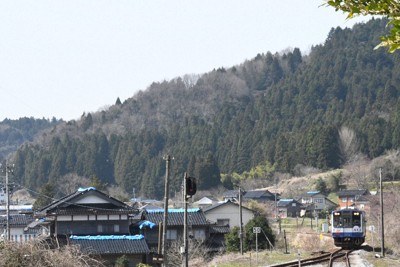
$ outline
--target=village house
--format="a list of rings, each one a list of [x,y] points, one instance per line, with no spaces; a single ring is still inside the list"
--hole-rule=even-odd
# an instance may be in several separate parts
[[[323,211],[330,211],[336,209],[337,205],[337,204],[328,199],[326,196],[318,191],[312,191],[305,194],[303,194],[298,200],[298,202],[300,202],[304,208],[304,211],[315,213],[320,213]]]
[[[164,219],[164,209],[155,209],[153,210],[144,210],[141,215],[141,220],[135,223],[131,228],[134,234],[143,234],[151,250],[156,252],[159,245],[159,240],[160,224],[162,224]],[[209,236],[209,225],[201,209],[197,208],[187,208],[188,222],[188,238],[200,241],[205,241]],[[184,209],[168,209],[168,215],[166,237],[168,243],[176,242],[180,242],[183,240],[184,232]]]
[[[280,199],[277,203],[278,214],[280,218],[295,217],[301,216],[300,215],[300,213],[302,208],[302,204],[297,201],[293,199]]]
[[[244,201],[253,200],[261,203],[265,203],[271,201],[279,200],[279,197],[267,190],[249,190],[251,191],[247,191],[243,196]]]
[[[204,209],[204,213],[206,218],[211,224],[215,224],[219,226],[229,226],[231,230],[234,226],[240,226],[240,215],[239,204],[235,203],[231,201],[227,201],[225,202],[219,203]],[[242,222],[244,226],[252,219],[253,219],[255,215],[255,211],[242,206]]]
[[[113,266],[118,258],[124,255],[129,259],[129,266],[135,266],[139,263],[151,263],[151,257],[149,248],[143,236],[129,234],[129,227],[138,211],[122,202],[91,187],[81,189],[56,201],[41,209],[36,215],[43,219],[49,226],[49,230],[52,238],[56,239],[58,244],[63,245],[70,244],[75,245],[79,245],[81,251],[90,253],[101,257],[101,259],[106,261],[108,265]]]
[[[342,190],[338,192],[337,193],[339,201],[339,208],[342,209],[351,207],[360,209],[364,210],[366,205],[370,202],[369,201],[367,197],[368,196],[372,194],[366,189],[355,189],[351,190]]]
[[[9,240],[16,242],[26,242],[31,240],[39,236],[47,236],[47,229],[39,227],[29,227],[27,226],[36,221],[32,214],[9,214],[9,227],[10,231]],[[8,238],[7,231],[7,219],[6,215],[0,215],[0,223],[1,239],[5,240]]]
[[[202,209],[209,207],[219,202],[218,201],[216,198],[215,198],[211,196],[206,196],[197,201],[193,203],[193,205],[198,207]]]
[[[223,200],[224,202],[228,201],[235,202],[239,202],[239,190],[228,190],[223,193]],[[245,192],[243,191],[241,191],[243,196],[244,193],[245,195]]]

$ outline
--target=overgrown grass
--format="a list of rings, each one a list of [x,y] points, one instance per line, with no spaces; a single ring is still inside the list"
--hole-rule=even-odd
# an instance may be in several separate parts
[[[248,252],[243,255],[239,253],[232,254],[232,253],[217,258],[210,262],[207,266],[212,267],[216,266],[221,267],[230,267],[253,266],[257,266],[257,261],[259,266],[263,266],[296,260],[298,259],[297,253],[292,253],[286,254],[281,251],[258,251],[258,261],[257,259],[257,255],[256,251],[251,251],[253,252]],[[309,256],[309,252],[306,254],[300,256],[305,257]]]
[[[400,266],[400,260],[396,260],[389,257],[381,258],[377,258],[375,257],[375,253],[369,252],[371,253],[366,254],[365,257],[367,261],[375,267],[389,267]]]

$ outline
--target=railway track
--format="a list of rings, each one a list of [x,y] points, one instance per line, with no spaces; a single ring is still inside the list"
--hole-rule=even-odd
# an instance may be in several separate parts
[[[349,255],[355,250],[349,250],[339,249],[332,252],[326,252],[322,253],[319,255],[299,260],[292,261],[284,263],[270,265],[267,267],[291,267],[306,266],[310,266],[324,263],[328,263],[328,267],[333,267],[335,262],[345,262],[346,267],[351,267],[350,262],[350,260]]]
[[[355,250],[347,250],[341,249],[332,253],[330,257],[329,263],[328,267],[333,267],[333,265],[336,260],[339,261],[344,261],[347,267],[351,267],[350,262],[350,254]]]

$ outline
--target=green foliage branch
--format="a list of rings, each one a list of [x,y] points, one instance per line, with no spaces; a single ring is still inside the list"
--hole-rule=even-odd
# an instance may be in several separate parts
[[[253,227],[261,227],[261,233],[257,236],[258,246],[259,249],[266,249],[270,247],[268,240],[273,244],[275,243],[275,237],[271,228],[269,225],[268,221],[265,216],[256,216],[245,225],[244,230],[244,241],[243,239],[244,250],[247,251],[255,248],[255,233],[253,233]],[[232,252],[238,252],[240,248],[239,227],[235,226],[229,233],[225,235],[225,242],[227,249],[227,251]]]
[[[392,26],[391,29],[390,34],[381,37],[381,43],[375,47],[377,48],[382,47],[388,47],[389,52],[394,52],[400,48],[400,5],[399,1],[395,0],[376,0],[372,1],[348,0],[327,0],[327,5],[334,7],[336,11],[340,10],[348,14],[349,19],[359,15],[374,15],[385,16],[389,19],[388,25]]]

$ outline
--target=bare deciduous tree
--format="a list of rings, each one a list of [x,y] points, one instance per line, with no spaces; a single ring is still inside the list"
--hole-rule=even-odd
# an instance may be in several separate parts
[[[101,260],[97,259],[91,255],[85,254],[80,252],[78,247],[74,246],[66,246],[60,249],[51,249],[48,243],[37,239],[32,241],[23,243],[6,242],[2,243],[0,254],[0,266],[19,266],[23,267],[46,266],[74,267],[105,266]]]
[[[188,243],[189,243],[188,250],[189,262],[189,266],[194,267],[200,267],[205,266],[207,262],[212,258],[208,251],[206,245],[202,241],[194,239],[190,239]],[[168,253],[168,262],[169,266],[181,266],[184,259],[182,254],[180,252],[183,245],[183,240],[181,239],[170,243],[167,253]]]
[[[344,162],[351,162],[357,159],[359,152],[359,143],[355,133],[353,130],[345,126],[342,126],[339,131],[339,148]]]

